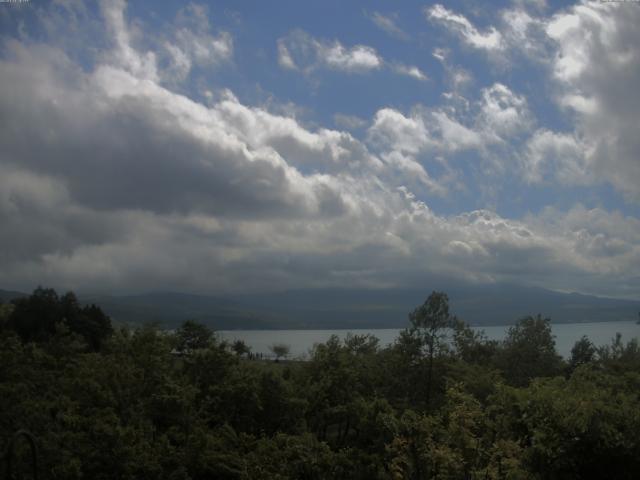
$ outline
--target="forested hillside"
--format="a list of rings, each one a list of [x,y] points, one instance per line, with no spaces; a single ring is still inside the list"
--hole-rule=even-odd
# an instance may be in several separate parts
[[[548,319],[530,316],[516,321],[503,342],[489,341],[449,313],[449,297],[436,291],[408,315],[407,327],[393,345],[383,349],[372,336],[350,336],[342,342],[336,337],[316,346],[308,362],[257,360],[243,344],[226,344],[204,325],[189,321],[171,334],[148,325],[137,328],[114,327],[98,306],[80,306],[72,293],[59,296],[52,290],[38,289],[29,297],[0,305],[0,451],[4,452],[15,432],[23,428],[35,435],[41,479],[479,479],[638,478],[640,471],[640,351],[636,339],[625,344],[618,336],[608,347],[596,348],[585,338],[577,342],[567,362],[557,355]],[[20,439],[14,445],[12,472],[30,478],[31,461],[27,443]]]

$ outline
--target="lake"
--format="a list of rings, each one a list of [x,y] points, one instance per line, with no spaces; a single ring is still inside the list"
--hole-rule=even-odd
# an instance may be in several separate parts
[[[275,343],[283,343],[290,346],[292,358],[306,358],[314,344],[325,342],[333,333],[344,339],[349,332],[356,334],[371,334],[379,338],[381,347],[393,343],[401,329],[352,329],[350,330],[244,330],[222,331],[218,332],[223,339],[231,341],[239,339],[244,341],[251,348],[253,353],[261,353],[267,356],[272,356],[269,347]],[[585,335],[598,347],[610,343],[617,333],[621,333],[622,339],[625,343],[633,338],[640,336],[640,326],[633,321],[616,322],[577,323],[567,324],[552,324],[552,331],[555,336],[557,352],[566,358],[570,357],[570,352],[575,342]],[[499,326],[471,327],[475,330],[483,330],[489,339],[501,340],[510,326]]]

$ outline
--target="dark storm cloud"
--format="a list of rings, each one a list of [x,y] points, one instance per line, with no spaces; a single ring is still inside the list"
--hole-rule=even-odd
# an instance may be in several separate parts
[[[339,195],[327,186],[310,183],[287,165],[275,151],[250,151],[216,124],[215,114],[204,107],[170,95],[154,99],[154,93],[163,94],[156,88],[114,96],[100,90],[100,83],[123,81],[125,89],[135,88],[135,79],[121,72],[99,71],[91,77],[77,70],[60,74],[61,65],[45,65],[47,50],[43,49],[41,57],[21,50],[21,64],[3,63],[2,68],[10,88],[0,91],[0,108],[10,123],[0,134],[5,162],[46,173],[64,182],[73,200],[92,208],[102,209],[135,208],[163,212],[198,210],[225,216],[294,216],[322,214],[325,207],[333,213],[342,211]],[[193,119],[186,117],[190,109],[195,110]]]

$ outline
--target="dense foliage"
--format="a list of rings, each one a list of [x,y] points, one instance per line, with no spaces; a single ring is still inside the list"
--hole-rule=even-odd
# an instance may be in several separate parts
[[[636,340],[625,344],[618,336],[608,347],[596,348],[585,338],[577,342],[567,363],[557,355],[548,319],[528,316],[512,327],[503,342],[489,341],[450,314],[447,295],[435,292],[409,315],[409,326],[391,346],[382,348],[373,336],[334,337],[315,347],[308,361],[259,361],[241,341],[229,346],[201,324],[188,322],[171,334],[150,326],[114,329],[99,307],[80,307],[72,293],[59,297],[51,290],[37,289],[32,296],[0,307],[0,449],[17,429],[28,429],[38,439],[42,478],[61,479],[497,479],[639,478],[640,470],[640,349]],[[16,450],[17,468],[27,472],[24,447]]]

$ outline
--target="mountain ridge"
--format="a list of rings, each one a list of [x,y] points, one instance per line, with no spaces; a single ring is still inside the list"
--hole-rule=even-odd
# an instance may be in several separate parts
[[[640,310],[640,301],[618,299],[581,294],[558,292],[541,288],[491,284],[493,285],[448,285],[446,289],[428,288],[371,290],[367,289],[302,289],[273,293],[218,296],[166,291],[127,295],[102,295],[77,293],[82,304],[96,303],[118,324],[137,324],[155,322],[164,327],[174,328],[188,318],[200,321],[218,330],[249,329],[261,330],[284,329],[401,328],[407,325],[407,315],[414,308],[422,303],[433,290],[443,290],[449,293],[451,312],[472,325],[483,326],[512,324],[522,316],[539,314],[551,318],[553,323],[573,323],[607,321],[635,320]],[[0,290],[0,300],[28,295],[17,291]]]

